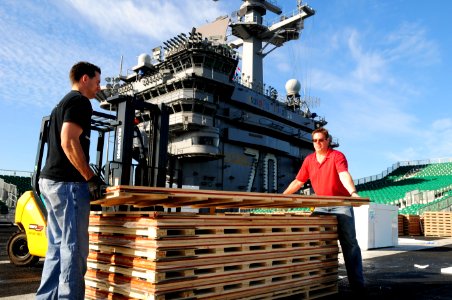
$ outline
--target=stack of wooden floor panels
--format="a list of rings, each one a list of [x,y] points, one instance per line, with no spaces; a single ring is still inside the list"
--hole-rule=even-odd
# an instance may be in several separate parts
[[[414,236],[418,236],[422,235],[421,230],[421,223],[420,216],[416,215],[404,215],[404,235]]]
[[[425,236],[440,237],[452,237],[452,212],[427,212],[423,214],[424,226],[424,232]]]
[[[313,299],[337,293],[337,271],[338,267],[337,222],[334,216],[311,217],[300,215],[261,215],[239,214],[208,215],[184,213],[141,212],[93,212],[90,218],[90,250],[86,280],[86,299],[154,299],[159,300],[188,299],[275,299],[297,294],[300,299]]]
[[[405,219],[404,221],[405,217],[406,216],[398,214],[398,236],[402,236],[405,235],[404,229]]]

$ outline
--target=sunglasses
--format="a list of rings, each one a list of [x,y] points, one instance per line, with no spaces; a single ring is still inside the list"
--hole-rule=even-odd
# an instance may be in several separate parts
[[[313,139],[312,141],[314,142],[312,143],[323,142],[325,141],[325,139]]]

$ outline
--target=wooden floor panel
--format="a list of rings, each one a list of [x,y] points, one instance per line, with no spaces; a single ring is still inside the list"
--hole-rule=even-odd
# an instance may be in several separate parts
[[[289,195],[270,193],[242,192],[221,191],[166,188],[135,186],[115,186],[107,188],[107,193],[105,198],[92,203],[105,206],[126,205],[132,205],[136,207],[146,207],[158,205],[166,207],[175,207],[190,206],[196,208],[208,207],[221,208],[254,208],[263,207],[267,208],[276,207],[281,208],[304,207],[345,205],[358,206],[369,203],[369,199],[365,198],[334,196],[311,196],[296,194]]]

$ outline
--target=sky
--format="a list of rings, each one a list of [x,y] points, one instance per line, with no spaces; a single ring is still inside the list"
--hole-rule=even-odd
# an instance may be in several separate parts
[[[452,113],[451,104],[452,37],[450,33],[452,1],[390,0],[311,0],[303,1],[316,11],[315,15],[305,20],[301,37],[270,53],[264,60],[264,81],[277,89],[280,96],[285,94],[284,86],[287,79],[295,78],[300,81],[304,95],[319,99],[310,110],[328,120],[327,128],[340,145],[338,149],[347,156],[350,172],[354,179],[377,175],[398,162],[444,158],[452,158]],[[137,63],[137,57],[182,32],[187,34],[190,30],[237,10],[242,5],[242,0],[95,0],[0,0],[0,170],[33,171],[41,120],[70,89],[68,73],[73,64],[82,60],[91,61],[102,68],[102,78],[119,75],[121,58],[123,58],[123,74]],[[286,14],[296,9],[296,0],[278,0],[278,4]],[[271,22],[279,16],[269,12],[264,19]],[[93,100],[93,106],[96,110],[98,106]]]

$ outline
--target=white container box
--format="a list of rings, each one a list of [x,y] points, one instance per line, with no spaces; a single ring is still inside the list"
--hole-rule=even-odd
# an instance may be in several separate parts
[[[372,203],[368,205],[364,205],[359,207],[354,207],[356,233],[359,246],[363,250],[386,247],[392,247],[398,244],[398,206]]]

